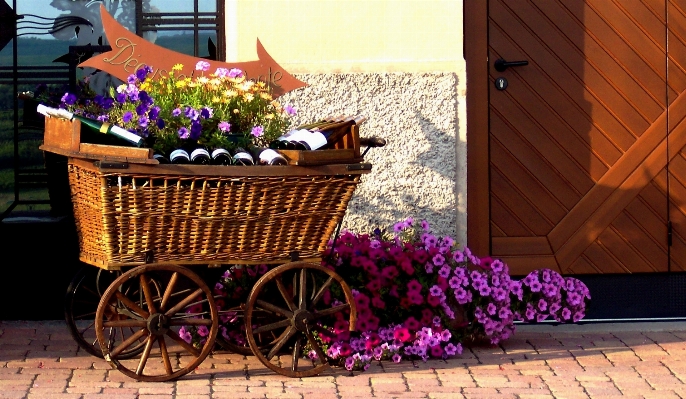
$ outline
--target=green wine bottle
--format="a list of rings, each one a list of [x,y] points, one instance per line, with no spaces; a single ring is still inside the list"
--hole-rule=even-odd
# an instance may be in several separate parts
[[[36,111],[46,116],[52,116],[70,120],[78,119],[82,125],[86,127],[91,131],[96,133],[100,133],[117,138],[116,144],[122,144],[124,142],[131,146],[140,147],[144,145],[144,139],[136,134],[128,131],[120,127],[107,122],[103,122],[81,116],[81,115],[74,114],[64,109],[58,109],[49,107],[39,104]]]

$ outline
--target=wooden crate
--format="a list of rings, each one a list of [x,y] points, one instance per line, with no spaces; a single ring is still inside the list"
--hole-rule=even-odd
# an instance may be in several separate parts
[[[156,164],[159,162],[152,158],[152,149],[110,145],[106,145],[86,143],[81,143],[81,122],[77,120],[70,121],[56,117],[45,117],[45,124],[44,143],[39,147],[41,150],[71,157],[145,164]]]
[[[333,149],[328,149],[308,151],[288,150],[278,150],[289,162],[290,165],[299,165],[303,166],[332,164],[343,163],[358,163],[363,161],[360,152],[360,146],[359,125],[351,125],[353,126],[343,128],[350,131],[336,142]]]

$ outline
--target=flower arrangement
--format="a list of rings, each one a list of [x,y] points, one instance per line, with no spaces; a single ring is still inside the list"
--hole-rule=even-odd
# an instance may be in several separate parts
[[[559,322],[578,322],[583,316],[591,294],[580,280],[562,276],[549,269],[533,271],[519,282],[511,278],[506,264],[499,260],[475,257],[468,248],[461,249],[452,238],[432,235],[428,222],[422,221],[419,229],[415,228],[413,219],[396,223],[390,233],[376,229],[372,234],[343,233],[335,242],[331,242],[326,254],[335,256],[334,270],[344,278],[353,291],[358,317],[355,332],[350,333],[346,315],[339,313],[334,324],[326,327],[330,333],[317,336],[330,361],[352,370],[365,370],[373,361],[390,360],[396,362],[406,359],[448,358],[462,353],[465,342],[486,340],[495,345],[511,336],[515,330],[515,321],[540,322],[550,317]],[[221,306],[243,302],[253,283],[268,270],[265,265],[229,269],[215,286],[215,293],[224,296]],[[244,330],[235,312],[223,312],[221,335],[238,345],[246,343]],[[203,337],[196,331],[190,331],[186,337],[188,342],[196,342]],[[311,350],[310,358],[318,356]]]
[[[195,77],[186,77],[178,73],[184,65],[176,64],[168,75],[154,80],[148,78],[153,68],[143,65],[123,84],[115,89],[111,87],[109,96],[97,95],[89,89],[86,80],[77,93],[66,93],[62,96],[60,106],[70,111],[93,119],[118,125],[147,139],[147,145],[163,153],[179,147],[190,141],[210,148],[231,148],[248,145],[265,146],[287,130],[290,116],[295,115],[295,109],[289,105],[283,106],[272,98],[269,87],[263,82],[248,80],[242,70],[221,68],[208,75],[209,63],[202,60],[197,62]]]

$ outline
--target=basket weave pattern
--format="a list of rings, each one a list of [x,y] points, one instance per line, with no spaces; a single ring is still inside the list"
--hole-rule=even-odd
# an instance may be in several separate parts
[[[276,263],[289,260],[291,251],[298,251],[301,258],[320,258],[337,225],[342,219],[359,179],[360,175],[327,176],[239,177],[151,175],[139,175],[122,173],[105,173],[69,163],[69,180],[82,261],[98,266],[113,266],[145,262],[145,251],[153,251],[155,261],[173,261],[177,263],[253,263],[257,262]]]

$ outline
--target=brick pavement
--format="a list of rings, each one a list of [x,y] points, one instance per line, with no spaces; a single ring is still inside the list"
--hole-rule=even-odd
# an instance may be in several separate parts
[[[462,356],[445,361],[383,363],[372,366],[368,371],[352,375],[344,370],[334,369],[320,376],[302,379],[290,379],[273,373],[250,357],[221,352],[209,356],[197,370],[175,382],[153,383],[137,382],[112,369],[103,361],[83,353],[72,340],[64,323],[60,321],[34,322],[0,321],[0,398],[33,399],[153,399],[288,398],[339,399],[377,397],[386,398],[520,398],[524,399],[629,397],[634,398],[686,398],[686,323],[595,324],[566,326],[519,326],[516,334],[499,347],[477,346],[468,349]]]

